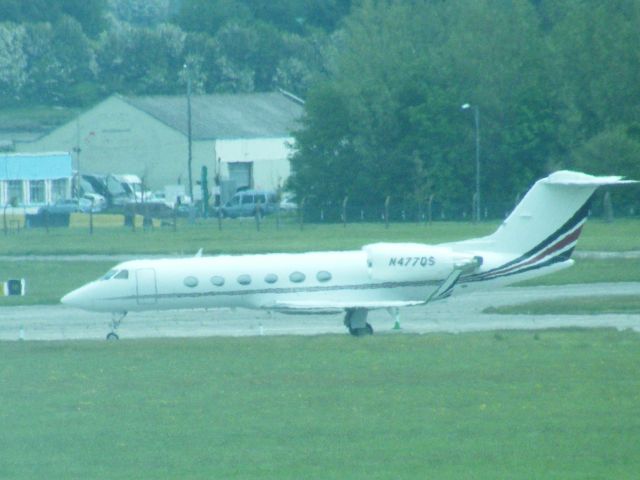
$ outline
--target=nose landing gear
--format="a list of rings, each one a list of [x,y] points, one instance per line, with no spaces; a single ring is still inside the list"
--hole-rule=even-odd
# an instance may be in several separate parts
[[[117,340],[120,338],[116,332],[121,322],[127,314],[125,310],[124,312],[113,312],[111,321],[110,325],[112,330],[107,334],[106,338],[108,341],[113,340]]]

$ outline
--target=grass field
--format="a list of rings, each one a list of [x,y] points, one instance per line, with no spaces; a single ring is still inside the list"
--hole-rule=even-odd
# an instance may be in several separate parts
[[[640,378],[637,367],[640,361],[640,337],[632,332],[572,330],[524,333],[405,336],[381,336],[357,340],[348,336],[278,337],[251,339],[146,340],[118,342],[0,343],[2,399],[0,406],[0,478],[25,479],[109,478],[378,479],[421,478],[455,479],[536,478],[632,479],[640,470]]]
[[[599,296],[567,298],[530,302],[515,305],[511,305],[496,307],[490,307],[484,310],[483,313],[514,314],[545,315],[573,315],[618,314],[636,314],[640,313],[640,295],[616,295],[614,296]]]
[[[346,228],[338,224],[308,224],[301,230],[293,219],[283,220],[279,230],[273,217],[266,218],[258,232],[253,219],[225,220],[221,232],[215,220],[190,225],[181,222],[176,233],[167,227],[145,231],[139,228],[134,231],[113,225],[113,216],[106,217],[104,226],[100,226],[101,221],[97,215],[96,226],[93,235],[89,235],[88,228],[79,227],[50,229],[49,234],[43,229],[13,231],[0,240],[0,255],[53,254],[177,254],[194,253],[202,247],[207,254],[231,253],[298,252],[314,250],[337,250],[356,249],[367,243],[378,242],[418,242],[432,244],[487,235],[497,228],[497,223],[435,222],[431,224],[400,223],[391,225],[387,230],[383,224],[361,223],[349,224]],[[595,221],[588,221],[578,245],[578,249],[589,250],[616,251],[640,250],[640,220],[619,220],[611,224]]]

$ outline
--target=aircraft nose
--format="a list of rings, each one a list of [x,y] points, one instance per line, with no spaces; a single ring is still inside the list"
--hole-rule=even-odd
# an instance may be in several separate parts
[[[63,296],[60,300],[62,304],[74,307],[81,308],[86,308],[89,303],[88,299],[86,297],[86,291],[82,288],[74,290]]]

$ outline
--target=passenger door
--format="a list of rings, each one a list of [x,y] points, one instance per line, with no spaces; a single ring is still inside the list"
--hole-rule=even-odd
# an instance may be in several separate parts
[[[157,303],[157,286],[155,270],[151,268],[137,269],[136,272],[137,303],[142,305],[143,304],[148,305]]]

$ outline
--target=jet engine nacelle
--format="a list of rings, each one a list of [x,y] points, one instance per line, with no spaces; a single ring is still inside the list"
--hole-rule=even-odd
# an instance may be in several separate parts
[[[423,244],[401,243],[377,243],[364,246],[363,249],[367,255],[368,271],[370,278],[377,281],[408,281],[441,280],[448,277],[454,269],[465,269],[469,267],[475,268],[478,264],[478,259],[472,256],[454,252],[448,248]]]

